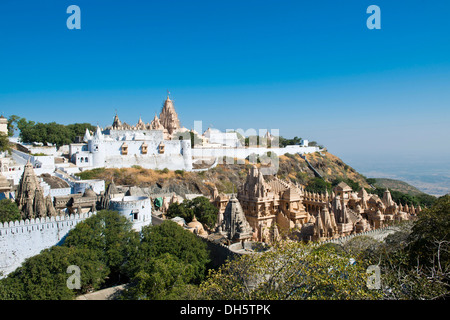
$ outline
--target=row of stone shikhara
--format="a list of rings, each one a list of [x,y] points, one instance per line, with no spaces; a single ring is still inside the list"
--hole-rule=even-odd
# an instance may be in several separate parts
[[[333,239],[331,239],[320,241],[322,243],[327,243],[340,242],[348,240],[354,237],[359,236],[367,235],[377,233],[391,229],[391,230],[395,230],[397,229],[393,226],[386,226],[384,227],[358,233],[352,234],[345,236]]]
[[[86,219],[96,213],[94,212],[88,212],[86,213],[82,213],[78,214],[78,213],[67,215],[60,215],[48,217],[36,218],[21,220],[17,220],[8,222],[0,223],[0,229],[12,228],[13,227],[29,225],[33,225],[52,222],[65,221],[82,219]]]

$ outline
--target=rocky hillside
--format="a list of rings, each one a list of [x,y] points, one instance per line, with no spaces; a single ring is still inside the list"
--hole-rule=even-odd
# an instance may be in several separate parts
[[[115,185],[125,185],[149,188],[150,193],[169,193],[174,192],[180,195],[192,193],[210,195],[215,185],[219,192],[230,193],[237,190],[245,181],[248,170],[252,165],[247,160],[245,164],[223,164],[209,170],[201,172],[186,172],[179,170],[175,171],[142,169],[138,167],[117,169],[107,169],[103,168],[85,171],[79,175],[84,179],[104,179],[107,184],[114,179]],[[350,179],[367,188],[369,187],[364,177],[347,165],[339,158],[327,152],[317,153],[306,155],[306,159],[327,182],[331,182],[337,178]],[[306,185],[315,178],[315,174],[306,161],[297,154],[293,155],[288,154],[279,157],[279,169],[276,175],[280,178]]]
[[[413,195],[419,195],[424,193],[415,187],[403,181],[394,179],[382,178],[376,178],[376,181],[374,185],[375,187],[386,188],[408,194]]]

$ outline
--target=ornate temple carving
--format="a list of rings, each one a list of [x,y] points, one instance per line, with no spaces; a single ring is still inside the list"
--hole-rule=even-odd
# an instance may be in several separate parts
[[[177,113],[175,111],[174,105],[172,99],[171,101],[168,95],[166,100],[165,100],[163,108],[160,114],[160,122],[169,135],[172,135],[176,130],[180,129],[180,121],[179,121]]]
[[[369,195],[364,188],[356,194],[345,182],[339,183],[332,191],[331,196],[327,191],[323,194],[305,191],[303,187],[280,179],[273,175],[264,176],[255,164],[249,169],[245,184],[239,189],[238,198],[249,224],[255,232],[256,241],[271,242],[283,232],[295,231],[304,240],[325,240],[367,231],[385,226],[393,221],[407,220],[419,212],[416,208],[398,205],[393,201],[389,190],[384,191],[383,200],[373,193]],[[220,208],[220,200],[216,190],[212,201]]]
[[[32,164],[28,161],[24,167],[24,171],[20,180],[16,197],[16,202],[22,213],[23,219],[30,219],[39,217],[54,216],[56,215],[56,211],[54,207],[50,196],[45,197],[43,190],[40,184],[39,178],[35,175]]]
[[[253,235],[253,231],[245,216],[244,212],[238,200],[234,194],[233,194],[230,199],[221,218],[221,222],[217,228],[218,233],[223,235],[229,240],[233,242],[242,241],[249,239],[251,239]]]

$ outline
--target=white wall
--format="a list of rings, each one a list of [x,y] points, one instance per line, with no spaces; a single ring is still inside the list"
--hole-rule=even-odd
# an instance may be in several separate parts
[[[13,271],[20,266],[25,259],[38,254],[44,249],[48,248],[57,244],[66,236],[68,232],[76,226],[76,224],[92,215],[92,213],[75,215],[63,217],[58,216],[50,218],[24,220],[1,224],[0,222],[0,270],[4,276]]]
[[[284,148],[259,148],[255,147],[249,148],[200,148],[194,148],[191,150],[192,156],[196,158],[207,157],[221,157],[226,156],[240,159],[244,159],[251,154],[261,155],[268,152],[273,152],[279,156],[288,153],[294,154],[297,153],[312,153],[321,150],[317,147],[304,147],[297,145],[287,146]]]
[[[111,199],[109,203],[109,209],[112,210],[117,211],[128,219],[133,222],[133,229],[139,231],[143,226],[150,225],[152,220],[151,209],[151,202],[149,197],[143,196],[125,196]]]
[[[56,154],[57,150],[56,146],[48,147],[50,146],[30,146],[26,145],[25,147],[27,147],[30,152],[30,153],[35,154],[42,153],[50,156],[54,156]]]
[[[93,191],[98,194],[105,191],[105,181],[103,180],[98,179],[94,180],[80,180],[75,182],[71,182],[72,186],[72,190],[74,194],[80,193],[84,193],[87,188],[92,188]]]

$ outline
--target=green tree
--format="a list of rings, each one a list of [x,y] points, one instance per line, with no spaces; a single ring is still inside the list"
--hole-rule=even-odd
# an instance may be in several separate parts
[[[438,199],[432,207],[421,212],[416,220],[405,222],[397,226],[398,231],[387,236],[379,246],[370,246],[360,251],[359,257],[369,263],[379,265],[381,272],[381,291],[384,299],[392,299],[425,300],[449,297],[450,266],[449,261],[449,237],[450,195]],[[355,248],[357,246],[345,243],[344,248],[348,246]]]
[[[0,133],[0,152],[3,151],[10,151],[11,149],[10,143],[7,135],[2,133]]]
[[[58,147],[64,145],[74,142],[77,136],[84,136],[86,128],[91,131],[95,131],[95,127],[88,123],[77,123],[68,125],[64,125],[53,122],[49,123],[36,123],[33,121],[28,121],[24,118],[19,118],[15,115],[12,123],[16,123],[17,123],[17,127],[20,131],[20,138],[24,143],[40,142],[45,144],[50,143],[57,145]],[[12,129],[14,130],[14,125],[12,124]]]
[[[20,119],[20,117],[16,115],[11,115],[8,119],[8,125],[7,123],[8,132],[8,136],[12,137],[17,129],[17,123]]]
[[[432,207],[424,210],[420,213],[418,219],[414,224],[409,239],[409,247],[411,254],[411,263],[420,260],[421,264],[431,267],[436,266],[440,267],[441,271],[450,270],[450,256],[449,252],[450,236],[450,195],[446,195],[438,199]]]
[[[311,180],[310,180],[305,189],[306,191],[311,192],[320,193],[324,193],[328,190],[329,193],[331,193],[331,184],[318,177],[316,177]]]
[[[285,147],[288,145],[299,145],[301,142],[302,138],[300,138],[296,136],[294,138],[290,139],[285,138],[281,136],[278,137],[279,141],[278,142],[280,147]]]
[[[206,271],[206,267],[210,260],[208,251],[206,245],[202,240],[192,233],[184,229],[173,221],[166,220],[160,225],[143,227],[141,231],[141,242],[139,246],[139,250],[136,250],[130,260],[128,267],[128,273],[136,275],[141,270],[147,270],[152,260],[166,254],[172,255],[180,262],[191,265],[193,273],[192,281],[196,283],[200,282],[204,278]]]
[[[193,212],[192,208],[188,207],[185,202],[190,200],[185,200],[181,203],[174,203],[170,204],[168,209],[166,215],[167,218],[171,219],[175,217],[180,217],[184,219],[187,223],[191,221],[192,221],[194,213]]]
[[[173,255],[168,253],[164,253],[159,256],[152,258],[142,263],[140,268],[132,279],[132,284],[123,294],[123,298],[128,299],[139,299],[158,300],[179,299],[178,292],[186,290],[186,286],[194,277],[194,269],[191,264],[186,264]]]
[[[105,210],[101,210],[89,218],[77,224],[75,228],[70,231],[65,240],[63,245],[68,247],[87,248],[94,250],[98,255],[101,261],[105,263],[111,271],[110,278],[110,282],[119,281],[123,281],[120,276],[130,276],[127,272],[127,265],[130,257],[137,251],[139,244],[139,234],[132,229],[132,222],[115,211]]]
[[[201,196],[195,198],[188,203],[188,206],[192,209],[195,216],[197,220],[209,228],[212,229],[217,221],[218,209],[214,204],[212,204],[208,198]]]
[[[58,300],[73,299],[76,295],[99,289],[109,271],[106,265],[99,259],[96,250],[55,246],[48,249],[43,250],[40,254],[27,259],[21,266],[5,278],[0,280],[0,300]],[[72,275],[67,273],[67,268],[72,265],[80,267],[80,289],[69,289],[67,285],[67,280]]]
[[[181,204],[173,203],[168,208],[166,216],[169,218],[182,217],[187,223],[191,222],[195,214],[196,219],[204,225],[211,229],[213,228],[217,220],[218,211],[217,207],[212,204],[207,197],[200,196],[195,198],[192,200],[184,200]]]
[[[87,129],[91,132],[94,132],[96,129],[96,127],[88,123],[73,123],[75,124],[70,124],[66,126],[70,133],[70,138],[73,142],[77,136],[82,137],[84,137],[86,129]]]
[[[11,221],[20,220],[21,218],[21,214],[16,203],[8,199],[4,199],[0,200],[0,222],[7,222]]]
[[[366,260],[370,263],[375,262],[379,256],[379,251],[381,246],[382,248],[383,243],[371,237],[367,236],[356,236],[346,242],[343,246],[343,250],[354,257],[359,260]]]

